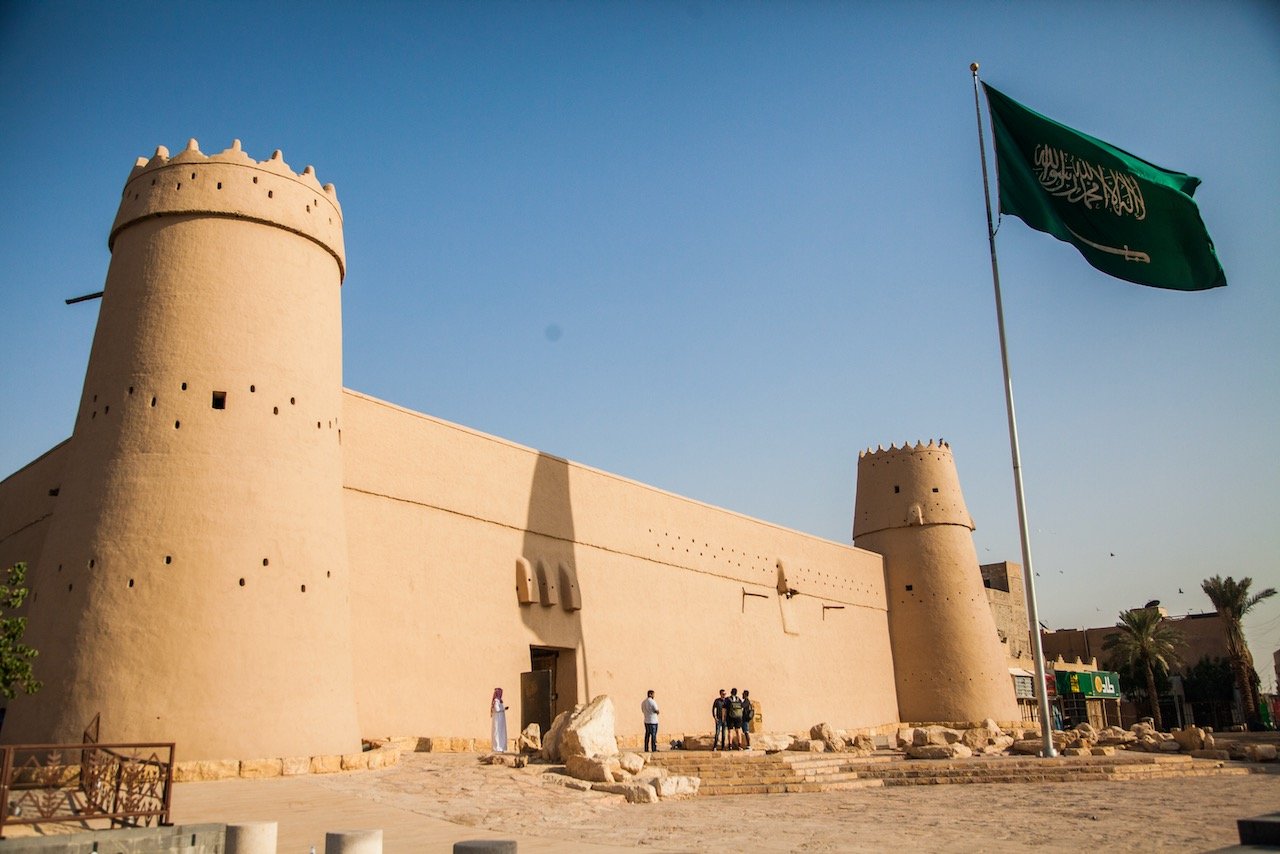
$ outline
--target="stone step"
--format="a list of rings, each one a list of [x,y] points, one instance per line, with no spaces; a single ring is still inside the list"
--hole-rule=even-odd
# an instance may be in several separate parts
[[[764,755],[756,751],[665,755],[653,761],[673,773],[702,777],[700,793],[711,796],[741,794],[769,794],[830,791],[881,786],[1065,782],[1217,776],[1238,776],[1250,773],[1248,768],[1176,754],[1122,753],[1105,757],[977,757],[949,760],[908,760],[899,753],[887,751],[866,758],[791,752]]]
[[[818,774],[807,774],[803,775],[803,782],[827,785],[833,785],[841,782],[872,779],[856,771],[831,771],[833,772]]]
[[[1001,767],[1001,763],[990,763],[984,767],[939,769],[922,762],[918,767],[886,769],[882,772],[871,772],[871,776],[883,780],[885,785],[921,785],[959,783],[1083,782],[1110,779],[1157,779],[1214,776],[1238,776],[1248,774],[1248,769],[1217,765],[1206,761],[1203,766],[1184,763],[1117,763],[1105,765],[1048,765],[1036,768],[1013,769]]]
[[[787,751],[773,754],[769,757],[790,765],[835,763],[840,764],[852,763],[875,764],[895,761],[903,758],[903,753],[896,751],[882,751],[869,756],[852,756],[837,754],[819,754]]]
[[[793,782],[763,784],[757,783],[745,783],[734,785],[708,785],[704,783],[699,790],[699,794],[712,796],[758,794],[813,793],[880,787],[885,784],[879,780],[851,780],[831,783]]]

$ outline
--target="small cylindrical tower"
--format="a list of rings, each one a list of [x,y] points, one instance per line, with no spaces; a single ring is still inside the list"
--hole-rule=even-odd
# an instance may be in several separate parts
[[[129,177],[108,242],[112,255],[77,419],[31,602],[28,639],[37,650],[42,692],[13,701],[3,736],[9,742],[77,742],[85,726],[99,713],[103,741],[176,741],[179,759],[289,757],[356,752],[360,746],[353,690],[347,550],[342,508],[340,288],[344,273],[342,215],[332,185],[320,186],[311,167],[295,175],[278,152],[259,163],[234,146],[208,157],[192,142],[174,157],[161,147],[151,159],[139,158]]]
[[[905,722],[969,722],[992,718],[1005,722],[1019,719],[1012,684],[984,589],[972,536],[974,526],[964,502],[951,450],[945,442],[863,452],[859,458],[853,534],[855,545],[883,555],[889,627],[900,715]]]

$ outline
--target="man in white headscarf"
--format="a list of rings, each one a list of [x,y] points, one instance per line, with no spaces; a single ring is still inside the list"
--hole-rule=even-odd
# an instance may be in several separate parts
[[[507,730],[505,712],[508,708],[503,702],[503,688],[494,688],[491,704],[491,729],[492,751],[497,752],[505,752],[507,748]]]

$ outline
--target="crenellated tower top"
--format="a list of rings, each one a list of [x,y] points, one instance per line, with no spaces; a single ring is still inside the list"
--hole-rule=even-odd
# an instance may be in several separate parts
[[[112,249],[119,233],[132,224],[147,218],[190,214],[239,218],[276,226],[314,241],[332,255],[338,265],[340,281],[345,274],[345,251],[342,230],[342,213],[333,184],[320,185],[310,164],[299,175],[285,162],[279,149],[266,160],[258,162],[243,152],[238,138],[230,148],[211,156],[202,153],[196,140],[191,138],[184,150],[173,156],[161,145],[150,159],[139,157],[124,187],[121,203],[107,242]]]
[[[972,531],[975,527],[965,505],[950,445],[942,439],[925,442],[863,450],[859,455],[853,534],[854,539],[889,528],[944,524],[964,526]]]

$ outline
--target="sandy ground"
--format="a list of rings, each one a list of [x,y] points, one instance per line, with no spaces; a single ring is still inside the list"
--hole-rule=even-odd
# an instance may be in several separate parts
[[[1037,850],[1075,852],[1103,846],[1109,851],[1205,851],[1238,843],[1235,819],[1280,810],[1280,775],[1112,782],[889,787],[820,794],[708,797],[631,806],[617,796],[572,791],[543,781],[544,766],[515,769],[482,765],[471,755],[407,754],[399,767],[373,772],[254,781],[244,780],[179,784],[174,793],[175,822],[278,820],[280,852],[308,852],[310,845],[324,851],[324,830],[382,827],[386,852],[450,851],[454,840],[489,838],[516,838],[521,852],[630,850],[712,851],[733,843],[756,852],[841,852],[907,850],[953,852]]]

